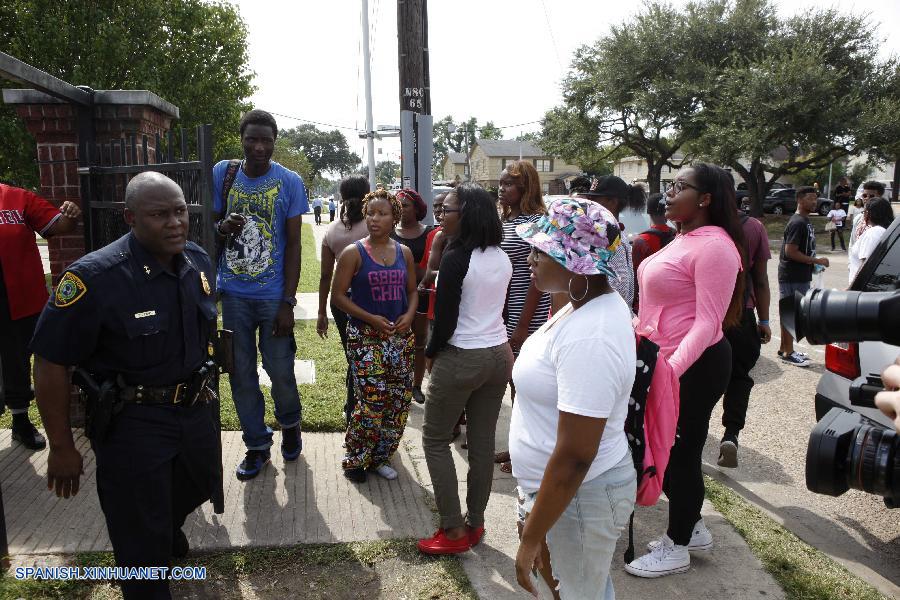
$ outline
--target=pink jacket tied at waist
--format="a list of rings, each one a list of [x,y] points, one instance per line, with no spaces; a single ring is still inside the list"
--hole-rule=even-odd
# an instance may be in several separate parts
[[[643,261],[637,272],[641,297],[638,315],[635,320],[636,333],[645,336],[660,346],[660,353],[667,358],[676,377],[680,377],[700,356],[705,350],[723,337],[722,324],[733,294],[738,273],[742,270],[740,254],[725,230],[717,226],[704,226],[686,234],[680,234],[669,244]]]

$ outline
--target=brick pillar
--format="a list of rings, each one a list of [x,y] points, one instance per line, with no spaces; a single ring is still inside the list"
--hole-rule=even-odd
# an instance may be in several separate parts
[[[75,112],[69,104],[21,104],[15,109],[36,141],[40,178],[39,194],[57,206],[68,200],[81,206],[79,177],[77,171],[78,134]],[[81,223],[69,234],[54,237],[47,241],[54,284],[66,266],[84,254],[84,236],[83,227]]]

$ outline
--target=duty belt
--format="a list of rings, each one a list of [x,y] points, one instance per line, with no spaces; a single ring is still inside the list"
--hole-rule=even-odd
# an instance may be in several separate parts
[[[172,386],[148,386],[142,385],[130,386],[124,385],[120,386],[119,398],[123,401],[137,404],[156,405],[172,405],[189,407],[197,403],[201,396],[204,388],[213,375],[213,367],[206,363],[186,381]]]
[[[122,387],[119,396],[121,400],[137,404],[158,405],[179,405],[190,406],[195,403],[203,386],[191,386],[189,381],[171,386],[155,387],[140,385]]]

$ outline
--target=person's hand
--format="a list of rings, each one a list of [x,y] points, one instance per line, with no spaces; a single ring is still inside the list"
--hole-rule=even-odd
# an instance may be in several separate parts
[[[242,215],[238,213],[230,213],[228,217],[221,220],[218,226],[219,232],[225,235],[237,234],[241,232],[246,222],[246,218]]]
[[[51,447],[49,451],[47,472],[48,478],[48,490],[54,491],[58,497],[69,498],[77,495],[80,485],[80,477],[83,472],[83,458],[74,445],[58,448]]]
[[[434,361],[434,357],[425,357],[425,368],[426,372],[431,373]]]
[[[528,336],[528,332],[527,328],[522,328],[521,326],[517,326],[509,340],[509,343],[513,351],[519,351],[524,343]]]
[[[392,335],[395,333],[396,325],[385,317],[378,315],[369,323],[383,335]]]
[[[280,337],[291,335],[294,327],[294,320],[293,307],[285,302],[282,302],[279,307],[275,320],[273,330],[273,336]]]
[[[73,220],[77,219],[81,216],[82,212],[78,205],[73,202],[69,201],[63,202],[59,208],[61,214],[66,217]]]
[[[395,323],[395,332],[400,333],[405,332],[411,328],[413,322],[414,316],[405,312]]]
[[[875,398],[875,404],[885,415],[894,420],[895,429],[900,433],[900,390],[900,357],[898,357],[897,361],[885,369],[881,376],[885,391],[878,393]]]
[[[817,257],[814,262],[825,267],[829,267],[830,266],[829,259],[826,257]]]
[[[757,327],[760,338],[761,343],[766,344],[771,340],[772,333],[769,325],[759,324],[758,323]]]
[[[533,582],[532,577],[542,566],[541,555],[541,540],[529,541],[524,537],[520,542],[515,563],[517,580],[520,586],[537,598],[538,594]]]
[[[319,313],[317,321],[316,332],[323,340],[327,338],[328,318],[326,313]]]

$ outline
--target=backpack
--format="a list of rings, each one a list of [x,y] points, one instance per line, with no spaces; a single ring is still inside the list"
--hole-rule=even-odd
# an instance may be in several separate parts
[[[670,228],[665,231],[650,228],[641,234],[650,234],[655,236],[660,239],[660,250],[664,247],[669,243],[675,238],[676,232]]]
[[[675,442],[679,412],[679,380],[666,359],[659,354],[659,346],[639,334],[636,338],[637,351],[636,374],[629,401],[625,424],[625,430],[637,476],[636,504],[643,506],[651,506],[656,504],[663,490],[663,482],[672,447]],[[633,512],[629,524],[629,546],[625,554],[626,564],[634,559],[633,526]]]

